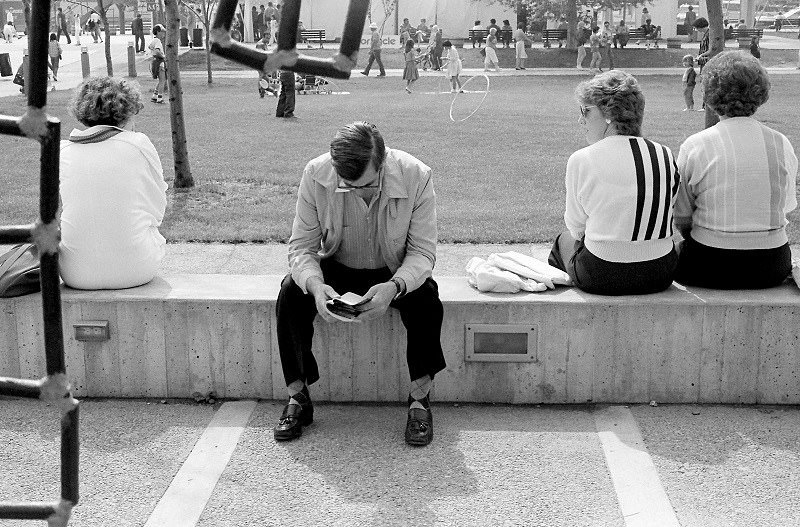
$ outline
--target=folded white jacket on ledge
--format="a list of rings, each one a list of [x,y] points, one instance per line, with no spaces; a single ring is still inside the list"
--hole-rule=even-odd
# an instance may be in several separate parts
[[[484,259],[477,257],[473,257],[466,266],[466,270],[469,275],[468,282],[474,287],[482,292],[513,293],[519,292],[520,290],[533,292],[547,290],[546,286],[531,279],[524,279],[515,273],[503,270],[495,266],[491,265]]]
[[[504,270],[510,271],[524,278],[532,279],[544,284],[550,289],[554,289],[556,284],[569,286],[573,285],[569,276],[567,273],[556,268],[531,256],[516,252],[512,251],[501,253],[494,253],[490,255],[487,261],[490,264]]]

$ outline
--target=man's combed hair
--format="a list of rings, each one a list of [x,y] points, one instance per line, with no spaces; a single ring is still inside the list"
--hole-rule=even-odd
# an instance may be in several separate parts
[[[382,166],[386,155],[384,141],[380,133],[373,124],[365,122],[355,122],[345,126],[338,130],[331,143],[330,149],[332,164],[338,175],[346,181],[355,181],[363,175],[371,161],[376,170]]]
[[[769,99],[770,81],[766,71],[758,60],[748,53],[737,51],[730,51],[718,54],[708,61],[703,70],[703,85],[706,105],[711,107],[717,114],[729,117],[748,117],[754,114],[758,108]]]
[[[641,127],[643,120],[645,105],[645,100],[637,81],[635,77],[620,70],[613,70],[597,75],[591,79],[580,83],[575,90],[575,96],[580,104],[597,106],[606,118],[611,120],[615,125],[618,133],[622,135],[641,136]]]
[[[105,125],[118,126],[123,126],[132,116],[137,114],[143,107],[140,91],[135,84],[126,80],[110,77],[93,77],[82,82],[77,88],[71,107],[71,113],[83,124],[87,126]]]

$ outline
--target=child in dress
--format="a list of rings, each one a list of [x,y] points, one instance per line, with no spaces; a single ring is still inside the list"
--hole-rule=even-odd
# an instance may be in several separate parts
[[[696,83],[696,73],[694,69],[694,60],[692,55],[684,55],[682,62],[686,69],[683,76],[682,82],[686,107],[682,111],[694,111],[694,106],[693,93]]]
[[[403,79],[407,81],[405,91],[410,94],[411,92],[410,86],[419,78],[416,62],[417,58],[413,50],[414,43],[412,39],[407,39],[404,50],[405,66],[403,74]]]
[[[443,47],[446,53],[447,67],[447,75],[449,76],[451,84],[451,93],[456,93],[456,90],[463,93],[459,76],[462,70],[462,66],[459,55],[456,49],[448,39],[443,43]]]
[[[61,58],[62,50],[57,37],[56,33],[50,33],[48,48],[48,53],[50,60],[49,66],[53,74],[51,79],[55,82],[57,82],[57,77],[59,66],[59,62]],[[55,85],[53,85],[51,90],[55,90]]]

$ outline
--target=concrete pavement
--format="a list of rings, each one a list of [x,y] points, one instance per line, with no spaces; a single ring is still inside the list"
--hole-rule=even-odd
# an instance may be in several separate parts
[[[318,404],[314,422],[297,442],[275,443],[271,429],[280,413],[283,402],[260,402],[246,418],[237,444],[233,454],[209,496],[194,496],[204,508],[197,527],[289,526],[515,526],[659,526],[668,524],[655,518],[645,502],[638,504],[638,513],[624,516],[620,506],[621,486],[634,476],[609,469],[609,455],[598,431],[599,418],[609,410],[603,406],[530,406],[433,404],[435,437],[429,448],[408,448],[402,440],[406,409],[398,405]],[[800,524],[800,449],[796,440],[800,411],[793,407],[659,406],[614,407],[630,418],[643,437],[642,445],[620,444],[620,448],[634,447],[655,466],[657,478],[649,484],[661,486],[679,525],[686,527],[788,527]],[[91,400],[81,403],[81,502],[74,510],[70,527],[143,526],[170,487],[177,484],[176,475],[219,408],[182,401]],[[58,440],[57,412],[34,401],[0,400],[0,461],[3,467],[0,490],[4,500],[46,500],[56,497]],[[23,527],[31,522],[4,521],[2,526]],[[637,523],[637,517],[650,517],[651,523]],[[187,523],[174,523],[163,527],[183,527]]]

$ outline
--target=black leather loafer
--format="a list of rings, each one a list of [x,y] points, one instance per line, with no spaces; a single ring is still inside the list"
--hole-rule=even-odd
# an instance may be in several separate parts
[[[310,425],[313,421],[313,405],[309,399],[307,404],[289,404],[285,406],[278,423],[274,428],[274,437],[276,441],[287,441],[299,438],[302,434],[302,427]]]
[[[411,408],[408,412],[408,418],[405,431],[405,440],[407,444],[414,446],[426,446],[433,440],[433,421],[430,409]]]

